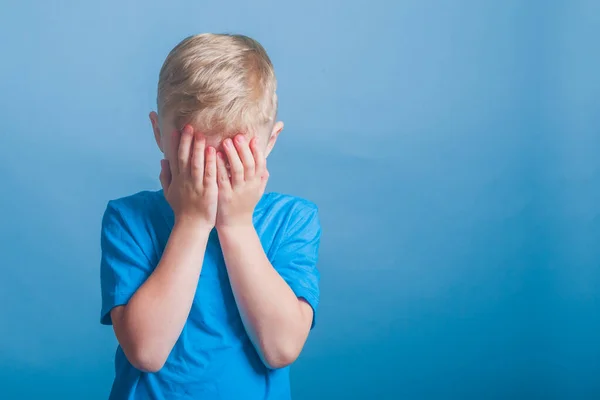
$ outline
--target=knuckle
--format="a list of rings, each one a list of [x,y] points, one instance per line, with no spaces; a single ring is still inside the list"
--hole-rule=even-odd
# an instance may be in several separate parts
[[[219,191],[217,185],[210,184],[205,188],[204,195],[207,197],[211,199],[217,199],[219,194]]]
[[[222,200],[226,202],[230,202],[232,198],[232,193],[228,191],[226,191],[221,194]]]

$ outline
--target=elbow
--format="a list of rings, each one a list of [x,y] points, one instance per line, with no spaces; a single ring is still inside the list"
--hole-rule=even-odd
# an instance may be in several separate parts
[[[165,363],[168,357],[161,354],[162,352],[155,349],[142,346],[136,346],[136,347],[125,353],[129,362],[137,369],[143,372],[151,373],[155,373],[161,370]]]
[[[136,359],[130,361],[133,366],[137,369],[143,372],[150,373],[155,373],[161,370],[165,363],[165,361],[156,359],[157,360],[140,358]]]
[[[122,307],[118,307],[110,311],[116,337],[125,356],[131,365],[142,372],[155,373],[162,369],[168,358],[172,349],[172,345],[162,337],[155,334],[149,335],[144,327],[145,325],[136,320],[132,320],[128,318],[127,308]]]
[[[273,370],[287,367],[296,361],[302,348],[293,343],[285,343],[283,344],[268,346],[264,346],[262,351],[263,361],[268,368]]]

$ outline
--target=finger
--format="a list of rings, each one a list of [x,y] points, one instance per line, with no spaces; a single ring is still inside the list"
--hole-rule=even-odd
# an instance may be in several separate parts
[[[224,142],[224,146],[227,157],[229,163],[233,186],[239,185],[244,182],[244,174],[243,165],[240,159],[232,140],[228,138]]]
[[[192,128],[187,124],[182,131],[178,151],[178,173],[188,173],[190,169],[190,159],[191,147],[193,140],[193,132]]]
[[[250,146],[255,164],[255,174],[261,176],[267,171],[266,166],[266,159],[262,150],[258,142],[258,140],[256,137],[251,140]]]
[[[217,165],[217,179],[219,188],[225,190],[231,190],[231,184],[228,171],[226,165],[225,161],[225,157],[222,152],[218,152],[216,161]]]
[[[159,177],[161,185],[163,189],[163,191],[167,191],[170,185],[172,177],[168,160],[163,159],[162,161],[161,159],[161,171]]]
[[[204,158],[206,142],[204,137],[201,134],[197,133],[194,136],[192,155],[191,171],[192,177],[195,181],[201,183],[204,175]]]
[[[244,176],[246,180],[247,180],[253,177],[255,172],[255,163],[253,155],[248,142],[244,136],[240,134],[235,137],[235,145],[242,162],[244,170]]]
[[[264,190],[265,192],[269,177],[269,172],[265,170],[261,177],[261,183],[260,188],[261,186],[261,190],[264,194]]]
[[[216,180],[217,178],[216,153],[215,148],[209,146],[206,151],[205,167],[204,172],[204,187],[216,186],[217,182]]]
[[[171,143],[168,156],[167,154],[167,159],[170,160],[170,167],[171,173],[178,174],[179,172],[177,160],[177,155],[179,147],[181,137],[181,133],[177,130],[172,133],[171,138]]]

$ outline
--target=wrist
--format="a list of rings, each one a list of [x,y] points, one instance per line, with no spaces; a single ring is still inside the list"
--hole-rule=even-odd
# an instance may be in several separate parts
[[[251,220],[249,221],[241,221],[237,223],[233,224],[217,224],[216,228],[220,238],[234,237],[244,235],[256,232],[254,226]]]
[[[215,226],[209,222],[197,217],[188,216],[184,215],[175,215],[175,223],[173,229],[184,230],[191,233],[208,235],[213,228]]]

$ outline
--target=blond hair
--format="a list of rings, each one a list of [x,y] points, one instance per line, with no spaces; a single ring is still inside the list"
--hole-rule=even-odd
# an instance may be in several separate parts
[[[206,134],[230,135],[239,132],[245,133],[256,132],[265,126],[274,123],[277,109],[276,82],[273,65],[265,50],[257,41],[242,35],[216,34],[201,34],[186,38],[169,53],[160,71],[157,100],[159,115],[170,115],[179,130],[187,123]]]

